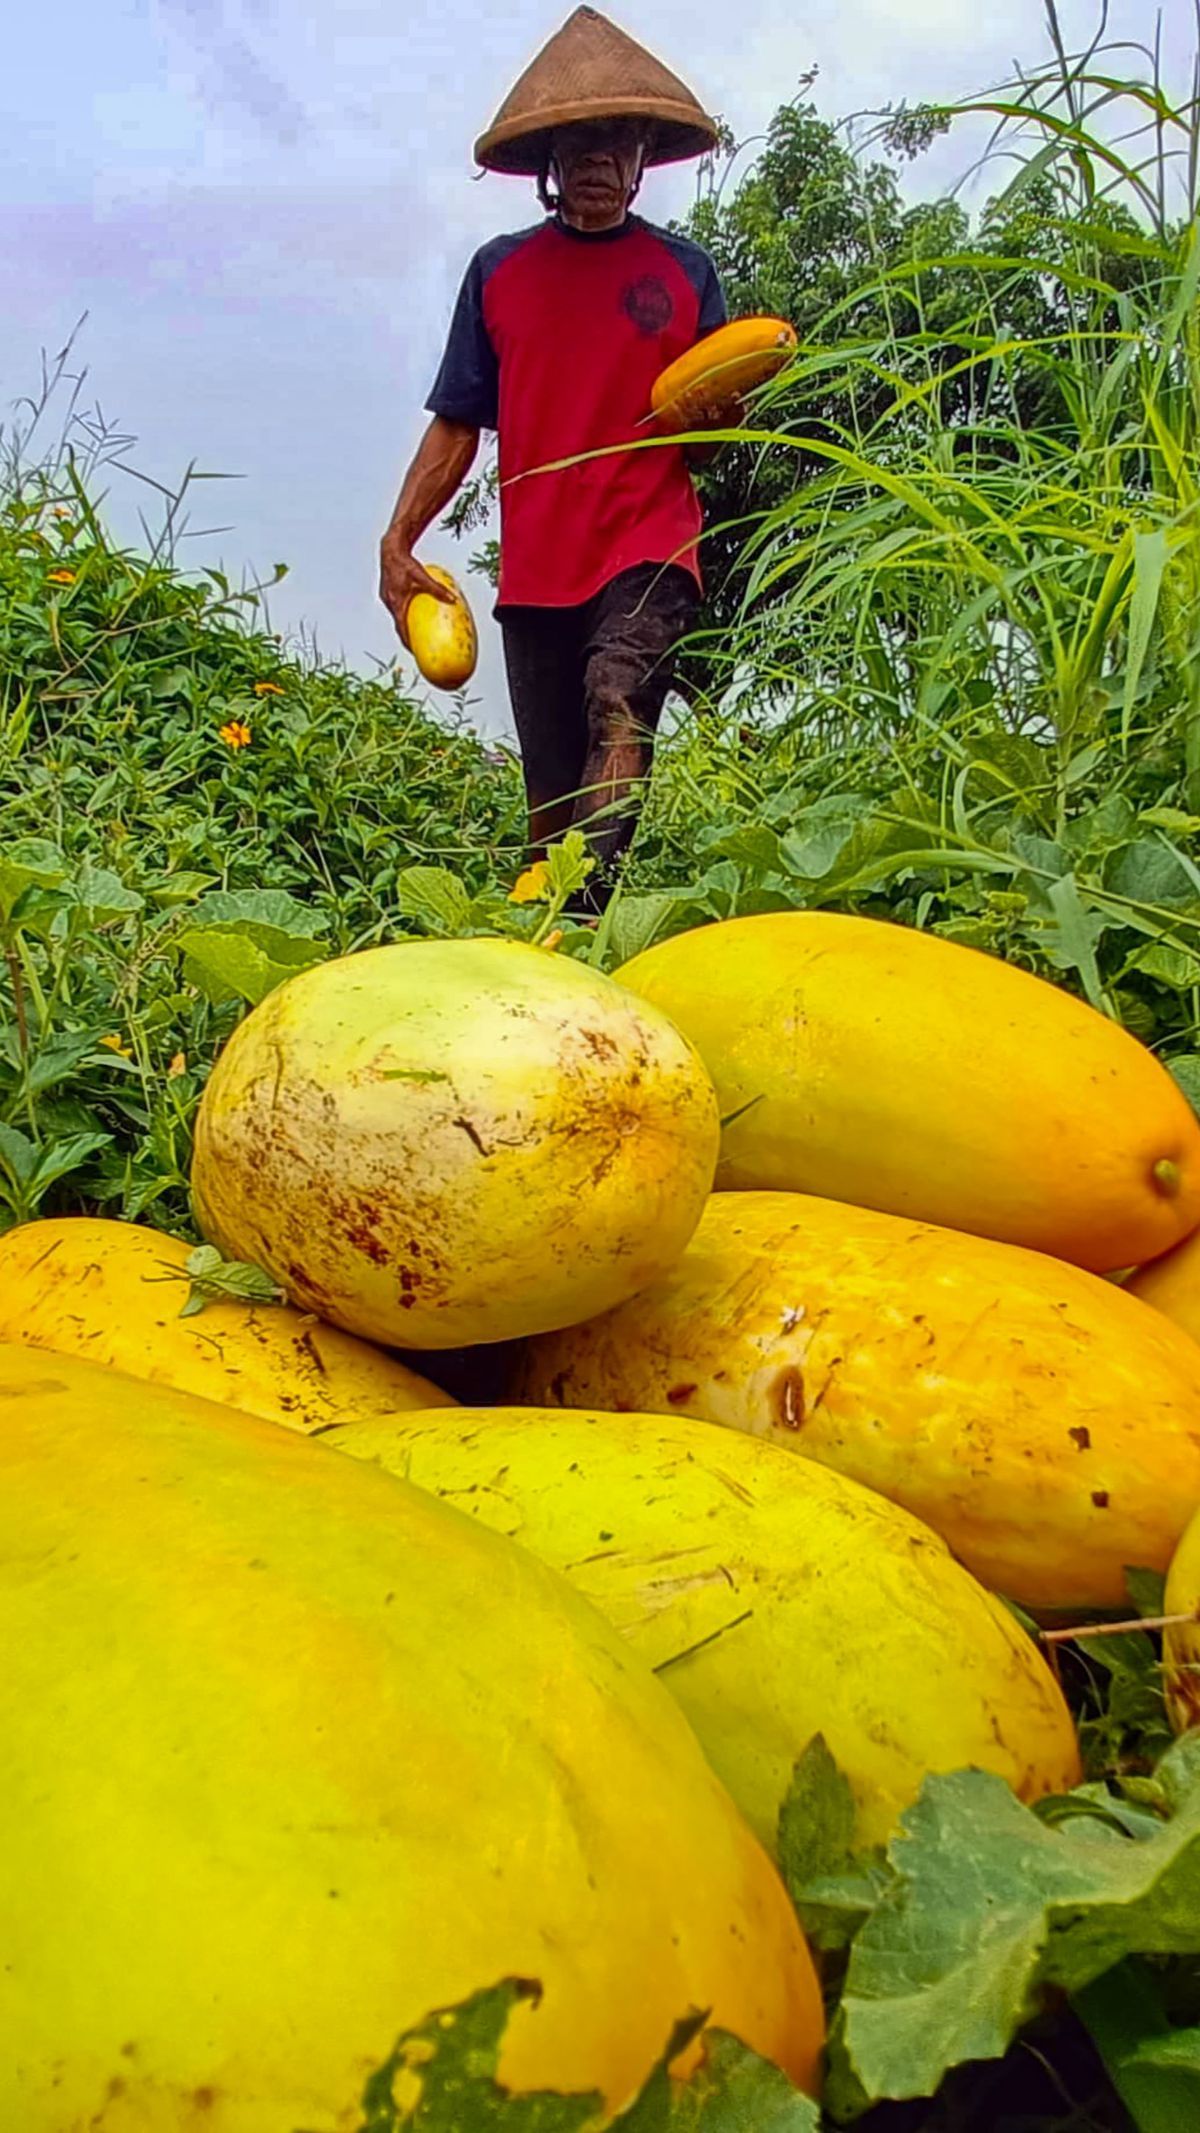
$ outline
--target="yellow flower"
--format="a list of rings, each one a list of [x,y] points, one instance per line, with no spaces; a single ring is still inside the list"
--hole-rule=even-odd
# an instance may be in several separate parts
[[[129,1059],[133,1057],[132,1048],[125,1044],[119,1032],[104,1035],[98,1041],[101,1046],[110,1050],[123,1058]]]
[[[70,585],[76,582],[76,574],[71,569],[57,569],[48,573],[48,583]]]
[[[563,929],[555,927],[541,944],[545,950],[552,952],[558,948],[564,938]]]
[[[532,865],[520,874],[507,900],[517,904],[547,901],[549,897],[548,862],[542,859]]]
[[[172,1080],[181,1076],[186,1072],[187,1065],[186,1055],[180,1050],[174,1054],[169,1063],[167,1070],[167,1079]]]
[[[249,727],[239,720],[230,720],[219,729],[219,737],[231,751],[235,752],[250,745],[252,736]]]
[[[256,696],[263,697],[269,695],[283,696],[284,690],[278,685],[269,681],[258,681],[253,684],[253,691]]]
[[[71,515],[70,507],[61,503],[53,505],[53,515],[58,519],[69,519]]]

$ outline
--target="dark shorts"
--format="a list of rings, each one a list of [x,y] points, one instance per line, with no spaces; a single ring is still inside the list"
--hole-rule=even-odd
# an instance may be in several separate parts
[[[678,565],[645,564],[621,573],[584,604],[567,608],[499,606],[509,691],[525,775],[532,847],[538,852],[572,825],[583,827],[602,872],[606,875],[631,838],[662,706],[674,675],[676,646],[693,625],[701,596],[694,575]]]

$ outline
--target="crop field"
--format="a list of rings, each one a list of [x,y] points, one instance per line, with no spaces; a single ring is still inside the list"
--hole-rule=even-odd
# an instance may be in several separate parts
[[[117,441],[80,411],[63,360],[0,429],[0,1391],[18,1424],[0,1440],[0,1568],[20,1659],[0,1688],[0,1768],[21,1837],[0,1893],[25,1968],[0,2033],[32,2002],[65,2010],[0,2062],[0,2131],[428,2133],[1193,2133],[1200,2124],[1200,1444],[1200,113],[1140,54],[1097,46],[1029,70],[968,107],[894,112],[855,141],[797,101],[735,183],[714,164],[689,221],[719,264],[733,312],[791,319],[799,348],[703,471],[709,580],[621,884],[597,925],[571,915],[591,862],[577,831],[529,869],[519,765],[450,699],[318,661],[269,630],[261,596],[179,560],[180,494],[135,548],[116,542],[102,500]],[[923,146],[986,137],[984,205],[919,196]],[[115,1976],[146,2063],[104,2027]],[[464,543],[478,537],[486,473],[455,512]]]

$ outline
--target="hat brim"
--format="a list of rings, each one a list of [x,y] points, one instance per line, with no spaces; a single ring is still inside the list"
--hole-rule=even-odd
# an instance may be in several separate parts
[[[475,143],[474,156],[477,164],[492,172],[537,177],[546,166],[554,129],[571,124],[608,118],[642,119],[650,123],[651,137],[646,156],[647,167],[689,160],[711,152],[719,142],[715,125],[697,120],[695,106],[681,106],[674,112],[660,98],[627,96],[610,104],[589,98],[539,110],[537,127],[531,130],[527,118],[513,118],[490,129]]]

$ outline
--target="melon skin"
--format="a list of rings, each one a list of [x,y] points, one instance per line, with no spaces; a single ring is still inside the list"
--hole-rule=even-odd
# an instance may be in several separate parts
[[[1134,1271],[1123,1284],[1125,1291],[1166,1316],[1200,1344],[1200,1232],[1195,1232],[1165,1255]]]
[[[514,2088],[599,2089],[614,2112],[640,2087],[678,2016],[696,2007],[813,2086],[823,2023],[812,1963],[776,1872],[723,1793],[673,1702],[589,1605],[536,1559],[403,1482],[263,1421],[66,1357],[0,1346],[0,1596],[7,1634],[0,1680],[0,1903],[5,1951],[0,1973],[0,2124],[29,2133],[297,2133],[358,2133],[363,2081],[414,2022],[509,1975],[541,1980],[542,2004],[514,2012],[499,2071]]]
[[[454,1403],[438,1387],[384,1351],[286,1305],[211,1297],[197,1315],[180,1316],[191,1287],[186,1267],[191,1245],[134,1223],[78,1216],[27,1222],[0,1236],[0,1338],[98,1363],[309,1432],[319,1432],[340,1421],[382,1419],[405,1409],[426,1409]]]
[[[690,1415],[745,1432],[832,1467],[904,1507],[938,1533],[983,1584],[1037,1613],[1084,1612],[1127,1605],[1126,1567],[1164,1570],[1200,1493],[1200,1349],[1185,1333],[1111,1282],[1039,1253],[810,1196],[765,1191],[714,1194],[688,1250],[662,1282],[591,1323],[530,1341],[517,1368],[512,1396],[528,1405],[643,1410]]]
[[[1028,1801],[1069,1789],[1082,1777],[1074,1727],[1061,1691],[1035,1645],[1008,1609],[981,1588],[930,1530],[887,1500],[826,1468],[750,1437],[673,1415],[463,1407],[334,1427],[321,1441],[331,1449],[374,1461],[511,1537],[563,1574],[604,1613],[675,1697],[718,1776],[767,1848],[775,1847],[779,1813],[797,1762],[820,1733],[855,1793],[859,1840],[884,1843],[930,1771],[973,1767],[994,1771]]]
[[[478,654],[477,632],[468,601],[453,576],[439,565],[426,565],[427,574],[455,596],[447,603],[426,592],[419,592],[411,598],[405,611],[405,629],[412,654],[422,675],[432,686],[451,692],[465,686],[474,672]]]
[[[668,1267],[687,1243],[712,1181],[720,1130],[714,1092],[697,1053],[662,1014],[588,967],[526,945],[494,940],[413,941],[361,953],[304,971],[271,993],[235,1031],[211,1074],[198,1114],[192,1184],[199,1225],[228,1256],[261,1263],[298,1305],[352,1332],[409,1350],[467,1347],[520,1336],[588,1317],[634,1293]]]
[[[714,1080],[725,1126],[717,1179],[718,1189],[798,1191],[955,1228],[1053,1254],[1101,1273],[1138,1265],[1164,1252],[1200,1225],[1200,1122],[1167,1070],[1126,1031],[1067,992],[998,959],[910,927],[811,910],[732,919],[672,937],[622,966],[619,981],[664,1011],[694,1041]]]

